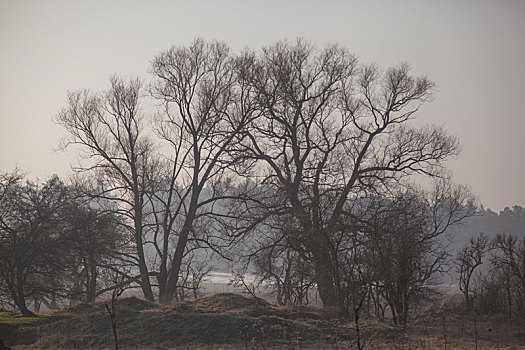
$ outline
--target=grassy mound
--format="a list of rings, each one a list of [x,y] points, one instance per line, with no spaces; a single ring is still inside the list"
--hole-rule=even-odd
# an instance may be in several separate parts
[[[133,297],[119,300],[117,308],[118,333],[120,345],[126,349],[159,349],[166,348],[201,349],[223,348],[234,349],[258,348],[288,349],[330,349],[355,347],[353,322],[337,319],[328,311],[305,307],[276,307],[260,299],[225,293],[186,302],[181,302],[165,307]],[[394,328],[388,323],[364,318],[360,326],[362,336],[368,348],[405,349],[439,349],[445,344],[452,348],[472,348],[477,341],[482,348],[494,348],[513,345],[525,344],[522,322],[490,318],[478,319],[468,315],[453,315],[443,312],[435,315],[429,314],[411,321],[410,327],[403,329]],[[44,316],[22,320],[17,314],[0,314],[0,338],[16,349],[39,349],[43,348],[64,349],[109,349],[114,347],[109,317],[104,308],[104,302],[90,304],[81,304]]]

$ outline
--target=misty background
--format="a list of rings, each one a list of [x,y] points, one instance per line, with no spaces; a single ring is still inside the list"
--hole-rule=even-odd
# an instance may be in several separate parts
[[[107,87],[112,74],[147,77],[151,57],[172,45],[186,45],[195,37],[224,40],[237,52],[246,47],[258,48],[284,38],[304,37],[322,47],[326,43],[338,43],[354,52],[362,63],[376,63],[383,68],[405,61],[409,62],[414,74],[425,74],[437,83],[434,102],[422,106],[417,122],[442,125],[462,141],[461,157],[448,163],[456,181],[469,185],[485,207],[498,212],[505,207],[523,203],[525,196],[525,115],[524,85],[525,80],[525,3],[521,1],[447,1],[431,2],[409,1],[289,1],[285,3],[277,1],[157,1],[149,2],[127,1],[39,1],[23,2],[2,0],[0,4],[0,146],[0,168],[5,171],[18,166],[32,177],[45,178],[55,173],[64,178],[71,173],[70,166],[77,164],[74,152],[54,152],[64,132],[51,119],[64,102],[67,90],[81,88],[99,89]]]

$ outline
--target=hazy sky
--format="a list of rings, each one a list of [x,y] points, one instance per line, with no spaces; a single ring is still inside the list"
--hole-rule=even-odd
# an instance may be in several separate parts
[[[482,204],[496,210],[516,204],[525,205],[525,1],[436,1],[252,1],[246,0],[174,1],[36,1],[0,0],[0,171],[8,171],[17,166],[29,172],[30,177],[44,178],[54,173],[64,177],[69,174],[70,163],[76,163],[74,152],[58,153],[53,151],[64,132],[52,122],[52,117],[64,104],[67,89],[108,87],[110,74],[147,77],[149,64],[154,55],[174,45],[186,45],[196,36],[227,41],[236,51],[248,46],[255,48],[283,39],[305,38],[319,45],[336,42],[348,47],[361,61],[386,67],[408,60],[416,74],[426,74],[438,84],[434,102],[421,108],[419,119],[425,123],[440,124],[461,139],[463,150],[459,158],[448,163],[456,181],[470,185]]]

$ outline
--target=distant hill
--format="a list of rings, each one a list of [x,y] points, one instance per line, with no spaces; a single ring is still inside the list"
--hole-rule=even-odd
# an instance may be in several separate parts
[[[478,215],[466,219],[462,224],[451,229],[442,238],[443,242],[450,243],[448,250],[450,257],[452,262],[457,256],[459,251],[469,242],[470,238],[474,237],[483,232],[490,240],[502,233],[513,234],[521,237],[525,236],[525,208],[518,206],[514,206],[511,208],[507,207],[498,213],[491,210],[482,208]],[[442,283],[446,283],[457,284],[457,278],[456,271],[453,267],[448,274],[444,274],[439,277]],[[476,270],[475,275],[482,274],[486,274],[489,270],[488,257],[487,255],[482,265]]]
[[[468,242],[470,238],[476,236],[482,232],[491,239],[500,233],[517,234],[515,235],[525,236],[525,208],[516,205],[511,208],[507,207],[498,213],[491,210],[482,208],[479,215],[466,219],[461,225],[449,231],[452,238],[451,253],[455,256],[458,251]]]

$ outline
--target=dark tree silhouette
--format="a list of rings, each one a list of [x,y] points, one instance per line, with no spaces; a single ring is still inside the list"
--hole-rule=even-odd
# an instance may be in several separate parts
[[[65,242],[61,234],[62,228],[61,212],[66,202],[67,190],[63,183],[55,176],[42,185],[38,185],[30,182],[23,184],[21,175],[16,171],[10,174],[0,174],[0,275],[3,279],[8,292],[15,304],[24,316],[34,316],[33,312],[28,309],[27,302],[29,298],[42,298],[48,296],[55,297],[57,293],[64,292],[61,283],[65,271],[64,261],[59,253]]]

